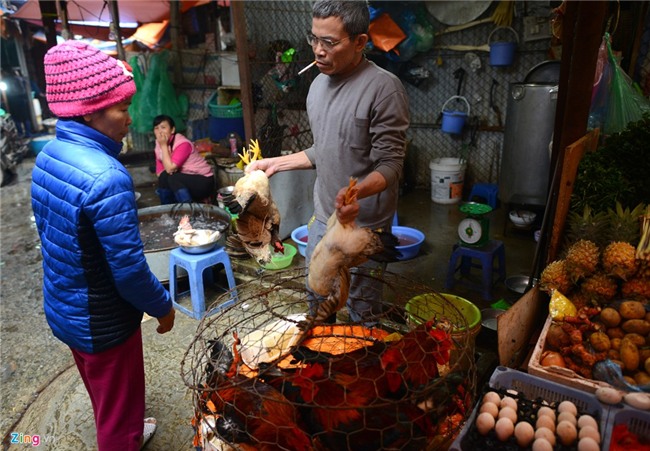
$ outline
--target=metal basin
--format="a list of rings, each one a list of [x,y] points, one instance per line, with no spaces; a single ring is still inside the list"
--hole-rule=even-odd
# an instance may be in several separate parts
[[[510,276],[510,277],[506,278],[505,283],[506,286],[510,291],[521,294],[524,294],[528,286],[529,280],[529,276],[521,275]]]
[[[497,317],[506,311],[502,309],[489,308],[481,310],[481,325],[485,328],[495,332],[497,331]]]
[[[193,204],[178,204],[174,205],[165,205],[143,208],[138,210],[138,216],[140,220],[140,232],[144,247],[145,257],[153,274],[162,282],[169,282],[169,255],[172,249],[178,247],[173,238],[173,234],[177,229],[179,220],[186,214],[190,217],[191,224],[199,228],[207,228],[221,232],[221,238],[217,243],[225,244],[225,236],[230,224],[230,214],[223,209],[213,205]]]

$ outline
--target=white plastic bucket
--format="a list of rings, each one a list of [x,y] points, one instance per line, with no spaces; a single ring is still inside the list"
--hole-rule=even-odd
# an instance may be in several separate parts
[[[441,204],[451,204],[459,202],[462,198],[463,185],[466,166],[466,161],[461,158],[439,158],[431,161],[429,165],[431,172],[431,198],[433,202]]]

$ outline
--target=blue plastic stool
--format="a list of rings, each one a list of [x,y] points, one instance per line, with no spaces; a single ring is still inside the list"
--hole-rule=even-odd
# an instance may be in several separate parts
[[[466,247],[455,244],[453,248],[449,263],[445,286],[446,289],[452,289],[455,283],[460,283],[474,290],[481,292],[484,300],[492,301],[492,287],[500,281],[505,281],[506,274],[505,265],[505,248],[502,241],[494,240],[490,240],[485,246],[479,247]],[[471,268],[482,268],[481,284],[467,280],[466,277],[470,274]],[[457,279],[455,274],[460,270],[461,277]],[[495,257],[499,263],[496,267],[494,264]],[[473,260],[478,260],[480,263],[474,263]],[[495,272],[498,277],[494,278]]]
[[[484,199],[484,203],[490,206],[494,209],[497,207],[498,195],[498,187],[496,184],[480,183],[475,183],[472,187],[469,197],[469,201],[471,202],[475,201],[474,198],[477,197]]]
[[[224,247],[220,246],[210,252],[199,254],[192,254],[185,252],[180,248],[176,248],[171,251],[169,259],[170,292],[174,307],[187,315],[196,319],[201,319],[206,310],[204,286],[204,270],[218,264],[223,265],[230,291],[230,299],[216,307],[209,314],[214,313],[235,303],[237,298],[236,284],[231,265],[230,259]],[[191,310],[181,305],[176,302],[179,297],[187,292],[177,294],[177,278],[176,269],[177,265],[186,270],[189,277],[190,286]],[[208,271],[205,278],[207,282],[212,283],[212,272]]]

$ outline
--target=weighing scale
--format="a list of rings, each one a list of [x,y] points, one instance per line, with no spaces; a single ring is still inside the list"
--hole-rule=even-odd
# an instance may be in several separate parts
[[[461,246],[480,247],[487,243],[489,239],[489,219],[486,215],[493,210],[489,205],[473,202],[469,202],[460,206],[459,210],[467,216],[467,217],[460,222],[458,226],[458,233]]]

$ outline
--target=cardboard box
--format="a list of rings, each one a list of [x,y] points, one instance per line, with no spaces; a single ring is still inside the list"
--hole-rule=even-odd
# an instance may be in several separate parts
[[[573,371],[567,368],[555,367],[542,367],[540,363],[541,357],[544,350],[547,333],[553,321],[549,314],[546,321],[535,348],[531,356],[528,366],[528,372],[539,377],[582,390],[593,393],[600,387],[611,387],[611,385],[605,382],[585,378],[577,374]]]
[[[534,339],[533,335],[544,322],[548,310],[546,294],[540,291],[536,286],[523,295],[516,303],[497,318],[498,352],[500,365],[515,368],[519,366],[527,357]]]

